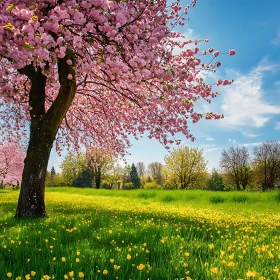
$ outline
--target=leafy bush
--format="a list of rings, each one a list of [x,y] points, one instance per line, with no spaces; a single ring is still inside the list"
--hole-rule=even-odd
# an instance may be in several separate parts
[[[139,198],[149,199],[147,198],[153,198],[157,195],[155,194],[157,193],[148,191],[144,191],[140,193],[137,195]]]
[[[276,195],[275,196],[275,200],[280,203],[280,191],[277,191]]]
[[[132,182],[127,182],[129,183],[124,183],[122,189],[125,190],[129,190],[133,189],[133,185],[134,186]]]
[[[169,195],[165,195],[161,200],[164,202],[171,202],[176,200],[177,199],[173,196]]]
[[[223,197],[219,196],[213,196],[211,197],[210,198],[210,202],[214,204],[223,203],[225,202],[225,199]]]
[[[154,181],[152,182],[148,182],[142,187],[145,189],[161,189],[163,188],[162,185],[158,184],[158,183]]]
[[[233,202],[240,203],[245,203],[249,201],[249,198],[247,196],[243,195],[238,195],[240,196],[233,197],[232,200]]]

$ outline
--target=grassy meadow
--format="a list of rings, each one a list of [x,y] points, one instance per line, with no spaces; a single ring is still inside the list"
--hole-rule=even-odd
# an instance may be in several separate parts
[[[131,191],[66,188],[47,188],[46,201],[49,218],[33,220],[17,220],[13,218],[19,192],[12,190],[0,190],[0,279],[117,279],[132,280],[189,279],[197,280],[220,279],[280,279],[280,193],[234,192],[222,193],[206,191],[168,191],[136,190]]]

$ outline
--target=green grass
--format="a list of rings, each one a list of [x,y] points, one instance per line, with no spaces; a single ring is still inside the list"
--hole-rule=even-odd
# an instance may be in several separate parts
[[[53,276],[57,279],[64,279],[64,274],[70,279],[79,279],[79,272],[84,273],[84,279],[186,279],[187,276],[194,280],[223,279],[250,279],[250,275],[257,275],[254,279],[278,279],[280,264],[280,214],[280,196],[278,192],[264,193],[242,192],[176,191],[150,190],[135,190],[129,191],[64,188],[48,188],[46,195],[47,207],[49,218],[32,220],[17,220],[13,218],[19,191],[5,190],[0,192],[0,279],[8,279],[7,273],[12,273],[12,280],[21,275],[22,279],[33,271],[37,273],[30,279],[46,279]]]

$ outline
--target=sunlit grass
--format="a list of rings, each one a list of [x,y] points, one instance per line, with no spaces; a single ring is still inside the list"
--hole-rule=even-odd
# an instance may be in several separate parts
[[[71,188],[48,188],[46,196],[49,218],[44,219],[16,221],[13,217],[16,206],[18,191],[0,191],[0,279],[15,279],[19,276],[23,279],[47,279],[52,276],[56,279],[181,279],[278,279],[280,271],[280,205],[278,192],[266,193],[233,192],[224,193],[201,191],[167,191],[145,190],[130,191],[81,189]]]

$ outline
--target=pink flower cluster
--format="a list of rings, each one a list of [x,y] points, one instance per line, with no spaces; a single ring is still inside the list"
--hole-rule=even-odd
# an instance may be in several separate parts
[[[192,41],[173,29],[177,24],[182,25],[184,21],[182,14],[187,14],[190,7],[195,6],[196,0],[183,9],[178,0],[168,8],[165,0],[123,1],[93,0],[68,0],[62,1],[40,0],[31,3],[30,0],[11,0],[0,2],[0,100],[5,106],[0,108],[0,116],[6,124],[0,129],[16,133],[24,133],[32,110],[29,105],[29,93],[32,80],[20,72],[24,67],[31,66],[37,71],[41,70],[47,79],[46,86],[45,111],[51,107],[58,94],[60,87],[58,68],[59,61],[65,57],[67,50],[71,50],[75,57],[73,61],[68,59],[66,64],[73,68],[73,74],[68,74],[68,81],[77,83],[77,91],[73,102],[59,130],[56,141],[58,151],[62,145],[73,143],[77,147],[94,143],[108,150],[123,154],[129,145],[129,136],[139,137],[148,131],[150,137],[157,139],[167,147],[174,142],[175,133],[183,133],[187,138],[194,139],[188,128],[188,121],[198,122],[203,116],[194,110],[194,104],[199,98],[208,101],[216,95],[212,87],[197,75],[204,70],[214,70],[222,64],[220,62],[203,64],[199,56],[213,53],[215,57],[220,56],[220,52],[210,48],[205,52],[198,47],[199,42],[208,42],[208,39]],[[218,114],[212,114],[206,119],[217,119],[222,117]],[[219,81],[216,85],[228,85],[230,81]],[[180,54],[174,55],[174,48],[182,49]],[[236,51],[230,50],[228,55],[234,55]]]

